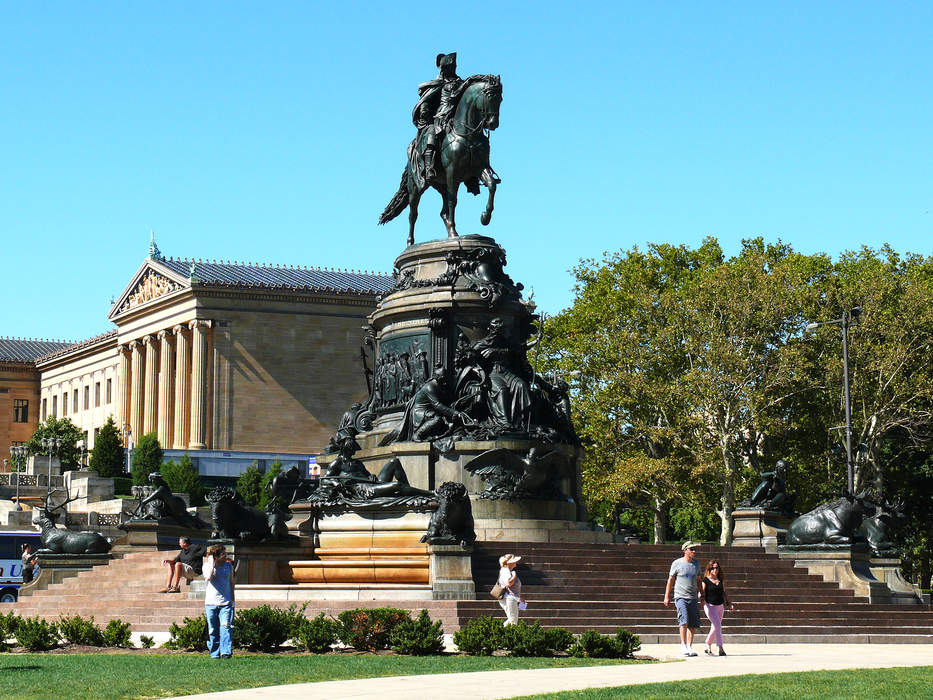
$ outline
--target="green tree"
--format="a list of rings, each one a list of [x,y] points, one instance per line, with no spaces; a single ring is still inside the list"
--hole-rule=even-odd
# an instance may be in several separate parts
[[[262,484],[263,474],[260,470],[255,460],[237,479],[236,490],[248,505],[254,506],[258,506],[260,502],[262,493]]]
[[[271,501],[273,497],[270,488],[271,481],[282,471],[282,463],[277,458],[267,469],[260,483],[260,496],[258,506],[264,509]]]
[[[185,453],[178,462],[171,460],[162,464],[160,473],[173,493],[188,493],[191,506],[204,505],[204,493],[200,476],[189,455]]]
[[[97,472],[100,477],[121,477],[124,473],[124,465],[125,457],[120,433],[115,424],[112,417],[108,417],[107,421],[99,431],[89,458],[89,468]]]
[[[66,417],[60,419],[50,415],[46,420],[38,425],[31,438],[25,445],[31,455],[47,455],[41,445],[41,439],[46,438],[60,438],[61,446],[58,455],[61,461],[63,470],[72,470],[78,468],[80,454],[77,448],[77,443],[84,439],[84,433]]]
[[[150,473],[160,471],[163,457],[163,450],[154,431],[141,436],[133,451],[132,458],[132,478],[135,485],[146,485]]]

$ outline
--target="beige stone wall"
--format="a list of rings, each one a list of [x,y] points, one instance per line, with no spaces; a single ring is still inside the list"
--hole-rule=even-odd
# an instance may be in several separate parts
[[[66,417],[88,434],[88,450],[93,447],[95,430],[103,426],[108,417],[117,413],[117,389],[119,385],[119,361],[115,336],[111,336],[102,341],[39,363],[37,367],[41,375],[41,399],[46,399],[47,415],[52,415],[52,397],[57,395],[57,418]],[[78,391],[78,411],[74,410],[74,391]],[[109,402],[107,395],[107,381],[111,381],[111,393]],[[67,411],[63,410],[63,398],[67,394]],[[96,401],[98,384],[100,388],[100,401]]]
[[[0,363],[0,460],[10,458],[9,447],[15,443],[23,443],[29,440],[37,426],[40,407],[39,392],[39,373],[35,368],[22,363]],[[14,399],[24,399],[28,401],[28,421],[24,423],[14,422]],[[4,468],[0,461],[0,469]]]
[[[362,329],[370,305],[315,302],[306,303],[242,298],[238,299],[215,299],[211,301],[213,363],[211,389],[211,430],[214,449],[252,451],[317,452],[325,446],[343,412],[355,401],[365,400],[367,392],[358,356]]]

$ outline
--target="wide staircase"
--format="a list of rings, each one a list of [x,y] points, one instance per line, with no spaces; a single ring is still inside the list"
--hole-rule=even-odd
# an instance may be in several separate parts
[[[502,610],[488,594],[498,575],[498,557],[505,552],[523,556],[518,572],[529,608],[519,616],[527,621],[539,620],[544,627],[561,626],[577,633],[590,629],[612,634],[620,625],[640,635],[645,643],[679,643],[674,607],[664,608],[663,599],[670,563],[683,554],[676,545],[550,544],[527,542],[482,542],[475,545],[472,565],[478,600],[457,602],[461,626],[466,620],[484,615],[503,616]],[[724,616],[725,643],[933,643],[933,613],[927,605],[870,605],[867,600],[794,566],[793,562],[755,548],[701,547],[697,560],[703,567],[709,559],[718,559],[723,567],[727,591],[737,610]],[[710,627],[701,611],[703,631],[699,638],[702,642]]]
[[[170,594],[156,593],[165,584],[167,569],[161,563],[162,559],[175,557],[176,550],[131,552],[58,583],[23,597],[17,603],[0,605],[0,615],[11,610],[22,616],[39,616],[53,621],[64,615],[94,616],[95,622],[105,624],[111,619],[118,618],[130,624],[133,631],[139,633],[167,632],[172,622],[182,623],[184,617],[196,617],[204,611],[204,601],[188,598],[190,587],[183,585],[180,593]],[[425,607],[433,619],[440,619],[447,630],[457,629],[456,601],[315,600],[308,603],[305,615],[314,616],[321,612],[335,617],[345,609],[388,606],[408,609],[416,613]],[[266,604],[283,609],[291,603],[283,600],[241,600],[236,601],[239,609]]]

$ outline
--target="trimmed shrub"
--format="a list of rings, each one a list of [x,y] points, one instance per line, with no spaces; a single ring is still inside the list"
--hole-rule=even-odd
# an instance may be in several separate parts
[[[410,619],[407,611],[393,608],[375,608],[369,609],[359,608],[341,612],[338,617],[339,627],[338,635],[341,641],[349,646],[362,651],[372,651],[389,648],[391,633],[402,621]]]
[[[317,617],[310,619],[304,619],[298,626],[293,638],[297,646],[312,653],[321,654],[330,651],[332,645],[338,641],[338,623],[332,619],[326,617],[321,612]]]
[[[235,489],[244,500],[246,504],[255,507],[259,505],[261,494],[261,484],[263,475],[259,468],[255,460],[245,471],[241,473],[237,480]]]
[[[60,640],[57,625],[53,622],[49,622],[36,616],[31,618],[21,618],[16,628],[15,635],[18,644],[30,651],[46,651],[57,646]]]
[[[140,635],[140,646],[145,649],[149,649],[153,647],[155,643],[154,638],[148,635]]]
[[[400,654],[422,656],[442,653],[444,649],[443,630],[441,621],[432,622],[426,610],[422,609],[417,619],[413,620],[409,619],[403,620],[395,627],[390,636],[391,648]]]
[[[169,461],[162,464],[160,470],[162,476],[173,493],[184,493],[188,494],[191,506],[199,506],[204,504],[204,491],[199,474],[190,457],[185,453],[178,462]]]
[[[640,649],[640,638],[624,628],[620,627],[614,637],[604,636],[593,630],[586,630],[577,641],[569,650],[570,655],[577,657],[602,658],[632,658],[633,653]]]
[[[0,651],[9,651],[9,647],[8,640],[15,635],[16,630],[20,622],[21,618],[12,611],[4,615],[0,613]]]
[[[537,619],[531,626],[522,621],[515,625],[504,626],[501,647],[508,651],[510,656],[533,657],[551,656],[553,652],[548,636]]]
[[[294,636],[301,624],[305,619],[303,613],[308,604],[299,607],[295,604],[284,610],[265,605],[236,611],[234,626],[234,646],[248,649],[252,651],[273,652]]]
[[[574,635],[565,628],[557,627],[544,630],[547,640],[548,646],[556,652],[561,653],[566,652],[569,647],[576,641]]]
[[[119,619],[111,619],[103,631],[103,640],[105,645],[109,647],[132,647],[130,623],[126,623]]]
[[[133,483],[131,478],[127,477],[116,477],[114,480],[114,489],[115,495],[132,495],[132,487]]]
[[[185,617],[181,626],[173,622],[169,627],[170,638],[165,644],[165,648],[180,650],[207,651],[207,620],[203,614],[195,618]]]
[[[123,477],[125,457],[120,433],[111,415],[100,429],[94,441],[94,447],[90,453],[89,464],[89,469],[96,471],[100,477]]]
[[[485,616],[471,620],[454,633],[453,641],[461,652],[473,655],[489,656],[503,645],[504,624],[502,619],[489,616]]]
[[[640,637],[624,628],[618,627],[615,640],[620,652],[620,658],[633,658],[634,653],[641,649]]]
[[[133,483],[137,485],[144,485],[148,483],[148,477],[150,473],[159,471],[163,457],[163,451],[155,431],[141,435],[132,453],[131,471]]]
[[[78,615],[70,617],[62,616],[58,622],[58,630],[61,637],[70,644],[93,646],[105,646],[103,632],[94,622],[94,616],[86,619]]]

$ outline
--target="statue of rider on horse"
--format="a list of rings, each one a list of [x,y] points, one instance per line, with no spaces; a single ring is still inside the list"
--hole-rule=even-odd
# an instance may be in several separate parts
[[[462,182],[470,192],[477,196],[481,182],[489,189],[487,204],[480,221],[487,226],[492,215],[496,187],[501,181],[489,164],[489,141],[488,132],[498,127],[502,88],[499,76],[478,74],[462,80],[457,74],[456,53],[436,55],[439,77],[419,85],[419,99],[413,110],[412,119],[418,131],[408,149],[408,160],[399,189],[380,217],[379,224],[385,224],[409,207],[409,245],[414,244],[414,228],[421,196],[428,187],[433,187],[441,194],[443,201],[441,216],[450,238],[457,236],[455,214],[458,187]]]

